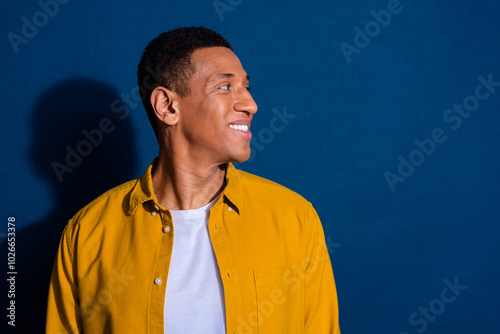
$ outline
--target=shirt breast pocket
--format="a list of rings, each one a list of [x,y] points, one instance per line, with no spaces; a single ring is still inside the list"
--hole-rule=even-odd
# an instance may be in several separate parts
[[[295,272],[291,269],[281,269],[279,270],[260,270],[254,271],[254,277],[257,299],[256,304],[257,310],[258,334],[275,334],[279,333],[296,334],[303,333],[304,323],[304,277]]]

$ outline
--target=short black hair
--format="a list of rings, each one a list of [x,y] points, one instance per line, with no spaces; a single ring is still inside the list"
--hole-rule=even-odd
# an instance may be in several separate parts
[[[191,60],[191,56],[194,51],[201,48],[214,47],[225,47],[233,51],[232,46],[219,34],[214,31],[204,27],[182,27],[161,34],[147,45],[140,61],[137,72],[139,89],[141,94],[142,101],[156,136],[158,136],[156,118],[154,110],[150,102],[151,93],[158,85],[174,91],[182,97],[189,95],[190,91],[188,83],[190,78],[195,72],[195,67]]]

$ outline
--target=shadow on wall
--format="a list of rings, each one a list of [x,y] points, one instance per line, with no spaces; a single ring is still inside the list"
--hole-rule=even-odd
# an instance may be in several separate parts
[[[17,258],[18,272],[23,274],[17,276],[16,313],[16,329],[23,333],[44,333],[47,293],[52,267],[62,231],[68,220],[82,207],[107,190],[136,177],[137,163],[137,154],[134,144],[134,133],[130,118],[126,110],[120,114],[112,111],[112,103],[119,98],[116,91],[104,83],[87,79],[71,79],[54,86],[42,95],[33,111],[32,122],[34,139],[30,153],[31,163],[40,177],[49,182],[53,190],[54,198],[51,214],[43,220],[18,233]]]

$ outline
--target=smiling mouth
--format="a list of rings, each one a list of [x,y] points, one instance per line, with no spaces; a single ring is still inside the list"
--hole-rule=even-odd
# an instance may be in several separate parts
[[[230,124],[229,127],[233,129],[242,131],[247,132],[249,131],[249,126],[247,125],[242,125]]]

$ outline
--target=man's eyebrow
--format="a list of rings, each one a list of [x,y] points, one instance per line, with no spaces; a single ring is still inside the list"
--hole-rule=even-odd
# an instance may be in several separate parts
[[[220,73],[216,75],[208,82],[211,83],[212,83],[222,78],[233,78],[235,75],[231,73]]]
[[[209,84],[214,82],[222,78],[234,78],[235,76],[234,74],[230,73],[220,73],[216,75],[209,81]],[[250,79],[249,75],[246,75],[245,79],[243,80],[247,83],[248,83]]]

